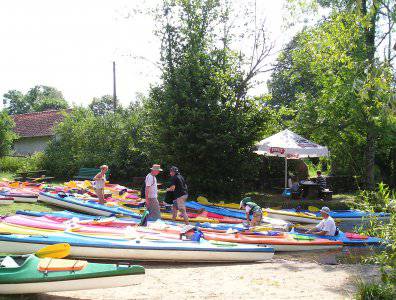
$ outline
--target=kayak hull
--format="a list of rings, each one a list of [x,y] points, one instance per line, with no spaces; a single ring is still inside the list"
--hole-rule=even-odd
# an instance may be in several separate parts
[[[206,242],[199,243],[195,242],[166,242],[158,243],[145,242],[140,240],[130,241],[123,240],[119,243],[115,240],[96,238],[79,237],[73,234],[71,235],[63,234],[63,235],[47,237],[37,237],[17,235],[12,235],[0,236],[0,246],[3,252],[21,254],[36,252],[44,246],[66,241],[72,246],[70,256],[77,257],[96,259],[152,261],[169,261],[192,262],[242,262],[261,261],[271,259],[274,253],[274,249],[269,247],[247,246],[216,246]]]
[[[120,287],[138,284],[143,282],[144,278],[144,274],[137,275],[128,275],[97,278],[92,278],[71,280],[55,281],[50,283],[46,282],[23,283],[13,284],[0,284],[0,294],[24,294],[35,293],[56,292],[65,291],[84,290],[102,288],[107,288]]]

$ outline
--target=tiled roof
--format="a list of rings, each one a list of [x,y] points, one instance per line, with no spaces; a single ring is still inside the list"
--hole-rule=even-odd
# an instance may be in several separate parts
[[[53,136],[53,129],[56,124],[60,122],[64,119],[64,112],[70,112],[70,110],[50,110],[48,111],[38,112],[22,114],[14,115],[12,116],[15,123],[14,132],[18,134],[21,137],[28,137],[49,136]]]

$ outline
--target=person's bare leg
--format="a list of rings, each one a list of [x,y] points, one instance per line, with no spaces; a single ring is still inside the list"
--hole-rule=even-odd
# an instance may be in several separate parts
[[[189,225],[189,220],[186,210],[185,206],[184,208],[181,208],[180,211],[184,220],[185,224],[188,225]]]
[[[99,201],[100,204],[105,204],[104,195],[104,191],[105,190],[101,189],[97,191],[97,194]]]
[[[172,220],[175,221],[176,219],[178,210],[177,209],[174,204],[173,206],[172,204]]]

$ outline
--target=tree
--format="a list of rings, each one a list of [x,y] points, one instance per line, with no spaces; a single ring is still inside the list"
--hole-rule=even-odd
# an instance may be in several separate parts
[[[112,96],[110,95],[104,95],[99,98],[95,97],[94,97],[89,105],[89,108],[93,111],[95,115],[104,115],[110,112],[114,112],[114,101]]]
[[[363,19],[357,19],[356,15],[347,12],[332,15],[325,21],[305,32],[301,36],[300,46],[292,51],[293,61],[292,72],[297,72],[302,69],[307,70],[312,74],[311,81],[315,87],[319,87],[316,94],[311,94],[311,89],[303,90],[299,93],[293,106],[296,111],[295,123],[300,132],[315,139],[330,147],[334,165],[339,167],[344,166],[344,171],[352,171],[356,174],[367,174],[367,154],[369,141],[367,137],[370,132],[375,132],[377,140],[390,140],[395,123],[389,116],[387,108],[393,93],[392,80],[392,73],[388,65],[376,60],[374,66],[367,66],[366,44],[362,36],[365,30]]]
[[[355,28],[356,35],[349,48],[354,52],[354,58],[342,61],[340,56],[333,57],[341,67],[348,62],[355,67],[355,77],[349,79],[353,86],[349,85],[354,94],[353,103],[357,104],[358,109],[352,105],[359,117],[361,127],[356,131],[363,135],[360,146],[364,156],[364,174],[368,187],[372,188],[374,184],[376,154],[379,153],[378,142],[382,137],[380,128],[384,129],[384,125],[392,127],[394,123],[388,118],[384,118],[384,111],[391,112],[387,108],[390,101],[394,101],[393,92],[394,80],[392,76],[393,68],[392,61],[396,56],[391,53],[393,29],[396,17],[395,12],[395,0],[340,0],[334,1],[322,0],[312,1],[288,0],[292,3],[302,3],[304,7],[331,7],[333,16],[349,14],[351,20],[348,24]],[[332,78],[339,77],[339,83],[333,86],[333,92],[339,95],[344,90],[340,82],[348,84],[344,79],[337,76],[342,73],[333,68]],[[326,51],[332,53],[333,47],[339,47],[339,43],[333,38],[333,45],[323,43],[318,51],[322,53]],[[341,20],[338,26],[330,33],[340,37],[340,32],[345,32],[345,21]],[[313,59],[321,60],[322,56],[317,56]],[[359,22],[360,26],[356,26],[355,22]],[[308,2],[315,5],[307,5]],[[351,104],[346,106],[351,108]]]
[[[64,98],[61,92],[55,88],[47,86],[40,85],[32,88],[24,95],[22,92],[15,90],[11,90],[3,95],[4,98],[3,102],[8,105],[7,109],[10,114],[19,114],[33,112],[37,112],[46,110],[57,109],[64,109],[68,108],[68,103]]]
[[[3,110],[3,111],[0,112],[0,157],[1,157],[9,153],[12,147],[13,142],[17,137],[17,136],[12,130],[12,129],[15,125],[12,119],[7,113],[7,112]]]
[[[112,175],[113,179],[128,179],[133,176],[141,176],[148,163],[146,156],[140,149],[143,138],[141,135],[141,119],[137,114],[133,115],[118,113],[108,114],[101,116],[95,116],[91,109],[77,108],[65,117],[64,121],[57,126],[55,130],[57,138],[52,140],[45,151],[44,167],[49,170],[56,176],[62,178],[69,178],[76,174],[79,168],[84,167],[97,167],[103,164],[108,164]]]
[[[8,105],[7,110],[10,114],[19,114],[26,113],[30,111],[30,105],[26,100],[22,92],[21,92],[17,90],[9,90],[8,92],[3,95],[3,104]]]
[[[162,83],[152,88],[148,100],[143,104],[146,110],[147,134],[151,141],[151,157],[168,165],[174,164],[178,166],[186,177],[192,192],[204,192],[214,195],[225,195],[238,194],[247,189],[258,171],[259,159],[253,152],[255,141],[259,140],[265,128],[264,123],[270,114],[269,109],[261,103],[260,99],[253,99],[246,97],[246,92],[258,70],[262,56],[252,62],[250,71],[241,71],[245,59],[230,49],[230,42],[224,33],[229,33],[227,25],[229,10],[217,1],[209,0],[181,1],[165,1],[160,15],[158,28],[164,28],[160,35],[162,39],[161,57],[162,67]],[[267,49],[267,45],[261,45],[260,49]]]

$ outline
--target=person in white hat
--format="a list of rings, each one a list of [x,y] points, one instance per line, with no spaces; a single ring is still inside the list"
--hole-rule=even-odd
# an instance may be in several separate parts
[[[318,235],[324,235],[333,236],[335,235],[337,230],[336,225],[334,220],[330,215],[330,209],[327,207],[323,207],[320,211],[321,214],[323,219],[316,227],[307,231],[306,233],[312,233]]]
[[[151,172],[146,176],[145,181],[145,191],[146,207],[149,212],[148,217],[149,220],[154,221],[158,219],[161,219],[160,209],[158,199],[158,192],[157,181],[156,177],[162,170],[159,164],[154,164],[151,168]]]

